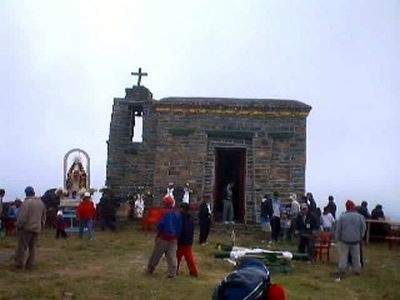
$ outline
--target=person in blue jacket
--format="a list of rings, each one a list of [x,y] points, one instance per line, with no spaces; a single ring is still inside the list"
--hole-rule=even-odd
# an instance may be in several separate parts
[[[287,299],[286,290],[280,285],[271,283],[270,273],[267,267],[259,260],[252,258],[246,258],[240,262],[235,271],[232,272],[225,277],[214,291],[212,299],[215,300],[283,300]]]
[[[171,196],[165,196],[163,200],[168,210],[164,215],[157,227],[158,231],[153,251],[148,263],[147,271],[150,275],[153,273],[163,255],[165,254],[167,260],[168,268],[168,278],[173,278],[176,276],[177,268],[177,241],[180,235],[182,224],[181,216],[179,212],[174,209],[175,201]]]

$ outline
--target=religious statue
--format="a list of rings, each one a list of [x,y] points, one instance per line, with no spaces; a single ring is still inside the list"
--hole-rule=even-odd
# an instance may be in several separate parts
[[[67,188],[68,194],[74,198],[79,194],[84,191],[88,190],[87,181],[87,176],[85,170],[81,161],[79,158],[76,158],[69,170],[67,176],[66,186]]]

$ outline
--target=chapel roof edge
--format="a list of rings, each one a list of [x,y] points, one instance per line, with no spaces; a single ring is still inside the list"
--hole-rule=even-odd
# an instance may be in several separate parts
[[[154,102],[158,106],[227,106],[233,106],[248,107],[259,108],[282,109],[289,109],[307,111],[311,111],[312,107],[305,103],[297,100],[283,99],[259,98],[239,98],[217,97],[165,97]]]

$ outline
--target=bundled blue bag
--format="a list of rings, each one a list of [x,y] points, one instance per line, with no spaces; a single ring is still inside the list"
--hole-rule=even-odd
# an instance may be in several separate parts
[[[220,284],[216,289],[213,295],[213,300],[258,300],[265,299],[271,282],[268,268],[263,263],[256,259],[252,258],[244,259],[237,267],[236,270],[229,274]]]

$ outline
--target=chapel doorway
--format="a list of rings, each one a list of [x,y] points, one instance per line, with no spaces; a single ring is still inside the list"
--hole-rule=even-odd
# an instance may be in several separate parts
[[[215,178],[214,205],[215,221],[222,221],[223,201],[227,184],[232,181],[236,184],[233,189],[233,195],[234,221],[237,223],[244,223],[245,213],[245,187],[246,165],[246,149],[240,148],[221,148],[216,149],[215,164]]]

